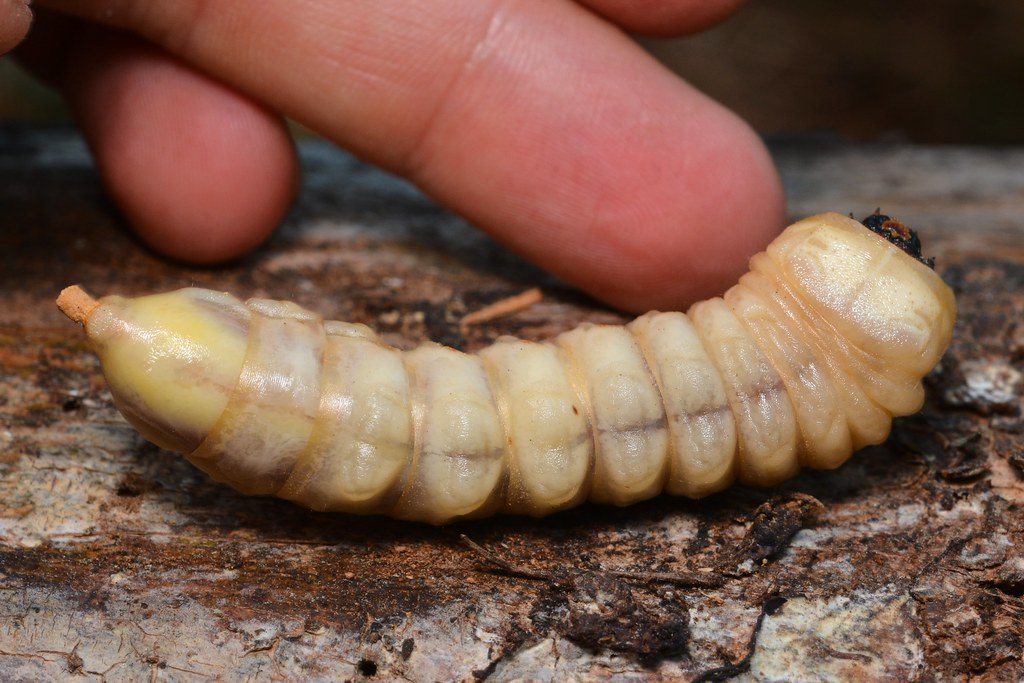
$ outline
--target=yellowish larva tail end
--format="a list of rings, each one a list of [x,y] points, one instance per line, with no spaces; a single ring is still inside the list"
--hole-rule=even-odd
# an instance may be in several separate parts
[[[210,291],[187,288],[169,293],[130,298],[114,295],[106,296],[82,314],[90,344],[99,357],[115,403],[128,420],[149,440],[164,448],[187,453],[195,449],[217,422],[240,375],[247,346],[249,312],[236,298]],[[70,294],[72,302],[78,294]]]
[[[78,284],[63,288],[55,303],[61,311],[71,320],[84,325],[92,313],[100,304],[83,289]]]

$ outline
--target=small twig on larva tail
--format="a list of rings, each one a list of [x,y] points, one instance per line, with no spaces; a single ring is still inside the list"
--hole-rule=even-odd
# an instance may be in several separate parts
[[[63,289],[56,301],[58,308],[72,321],[84,324],[95,308],[100,304],[78,285],[73,285]]]

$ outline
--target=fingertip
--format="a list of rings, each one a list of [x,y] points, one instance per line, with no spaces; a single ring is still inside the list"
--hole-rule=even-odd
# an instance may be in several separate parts
[[[20,43],[27,35],[32,22],[32,13],[28,3],[23,0],[0,0],[0,55],[7,53]]]
[[[785,226],[785,198],[780,176],[769,152],[760,137],[736,115],[692,90],[684,96],[692,99],[688,124],[660,140],[661,147],[617,148],[619,163],[631,172],[618,175],[607,187],[589,225],[574,225],[560,233],[548,232],[550,240],[539,257],[546,266],[593,296],[623,310],[640,313],[650,310],[685,310],[696,301],[723,294],[747,269],[750,257],[762,250]]]
[[[754,158],[754,166],[734,167],[733,172],[693,181],[697,183],[723,184],[719,188],[707,187],[706,201],[697,198],[684,207],[676,207],[677,220],[638,228],[630,232],[631,249],[608,257],[611,263],[601,265],[593,264],[584,270],[578,282],[585,291],[621,310],[640,313],[650,310],[684,310],[697,301],[721,295],[747,271],[750,258],[769,244],[785,226],[785,199],[781,184],[773,166]]]
[[[622,34],[573,5],[527,3],[502,16],[501,30],[491,35],[486,48],[473,52],[474,68],[463,73],[456,87],[445,89],[444,107],[437,107],[405,171],[432,196],[456,210],[512,250],[599,299],[629,311],[683,309],[695,300],[724,291],[744,270],[750,256],[764,247],[782,226],[782,193],[777,172],[762,141],[741,119],[665,69]],[[530,54],[530,60],[509,60],[509,54]]]
[[[290,137],[280,118],[224,86],[197,73],[153,47],[129,37],[104,31],[104,37],[84,37],[75,47],[70,72],[64,76],[70,104],[90,144],[105,185],[142,241],[161,253],[186,262],[208,264],[234,259],[255,248],[271,234],[294,199],[298,184],[298,167]]]
[[[171,258],[194,264],[214,264],[238,258],[258,247],[274,232],[293,201],[298,188],[298,166],[289,141],[281,125],[255,117],[249,120],[235,116],[218,128],[215,141],[195,144],[194,140],[174,150],[175,158],[163,169],[147,177],[133,175],[133,169],[149,163],[144,159],[125,158],[108,163],[107,184],[125,216],[141,240],[157,251]],[[137,142],[145,145],[149,136],[143,135]]]

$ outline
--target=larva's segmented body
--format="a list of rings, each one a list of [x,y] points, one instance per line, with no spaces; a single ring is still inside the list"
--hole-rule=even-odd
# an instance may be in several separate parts
[[[545,344],[504,338],[474,355],[429,343],[406,352],[388,346],[364,325],[328,321],[291,303],[261,300],[240,301],[226,294],[194,289],[135,299],[108,297],[79,315],[102,361],[117,404],[131,422],[157,445],[184,452],[201,469],[245,492],[277,495],[316,509],[382,514],[434,523],[501,512],[544,515],[590,500],[622,506],[666,492],[693,497],[708,495],[735,481],[768,486],[793,475],[801,466],[836,468],[856,449],[886,439],[892,416],[914,413],[923,403],[922,377],[936,364],[950,341],[955,313],[953,294],[930,268],[858,223],[833,213],[795,223],[751,262],[751,271],[722,297],[698,303],[687,312],[648,313],[626,326],[584,325]]]

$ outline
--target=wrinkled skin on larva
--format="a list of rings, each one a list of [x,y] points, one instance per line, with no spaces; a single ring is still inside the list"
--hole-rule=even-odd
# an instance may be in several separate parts
[[[191,289],[133,299],[105,297],[84,322],[119,408],[140,432],[159,446],[183,452],[208,474],[246,493],[278,495],[315,509],[382,514],[437,524],[499,512],[544,515],[590,500],[622,506],[666,492],[698,498],[739,482],[772,486],[805,467],[836,468],[856,449],[885,440],[893,416],[914,413],[923,403],[922,377],[935,366],[950,341],[956,312],[952,292],[932,270],[856,222],[833,213],[796,222],[751,261],[751,271],[723,296],[694,305],[688,312],[648,313],[626,326],[584,325],[544,344],[504,338],[474,356],[428,342],[406,353],[388,346],[364,325],[328,321],[291,303],[262,300],[242,302],[227,294]]]

